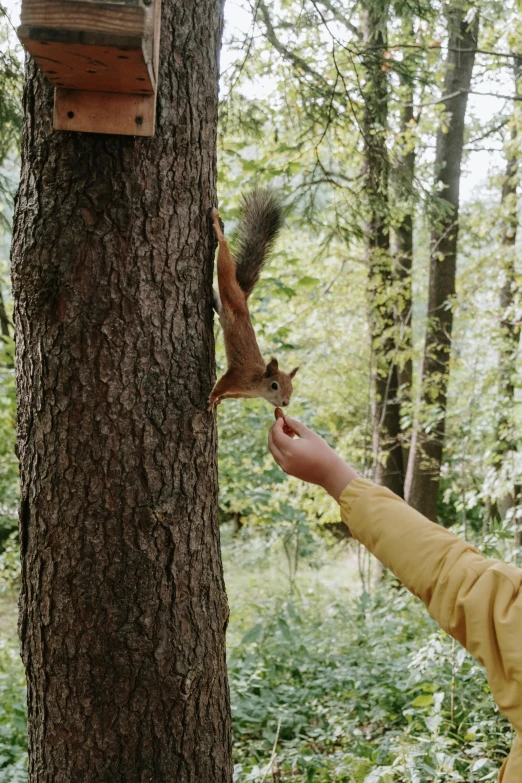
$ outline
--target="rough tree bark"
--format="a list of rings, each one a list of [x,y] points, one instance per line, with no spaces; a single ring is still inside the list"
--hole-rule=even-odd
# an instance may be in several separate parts
[[[388,121],[388,83],[386,58],[386,29],[388,10],[387,3],[369,3],[363,10],[363,39],[365,46],[363,64],[365,72],[363,122],[365,171],[364,182],[367,205],[366,248],[369,272],[368,285],[368,306],[374,370],[373,421],[374,480],[403,496],[404,475],[400,435],[400,403],[398,389],[398,368],[396,363],[395,316],[393,297],[393,283],[394,271],[390,252],[389,187],[389,162],[386,140]]]
[[[28,686],[29,772],[30,783],[144,783],[231,783],[229,699],[225,659],[225,630],[228,614],[219,548],[215,419],[205,408],[214,377],[211,285],[214,246],[207,213],[216,202],[216,135],[218,66],[222,19],[222,0],[163,0],[163,10],[157,135],[152,139],[52,132],[52,90],[31,63],[27,69],[21,182],[16,207],[12,261],[16,328],[21,484],[20,528],[22,567],[19,628]]]
[[[449,37],[446,74],[443,90],[445,109],[448,114],[447,128],[440,128],[437,136],[435,168],[435,186],[440,204],[439,216],[435,217],[432,231],[427,322],[421,377],[421,396],[419,414],[413,433],[406,483],[406,498],[411,505],[432,520],[436,520],[440,470],[442,462],[445,431],[447,390],[448,385],[455,286],[459,209],[459,193],[466,107],[477,45],[478,29],[478,15],[470,23],[466,18],[466,9],[455,2],[448,10],[448,27]]]

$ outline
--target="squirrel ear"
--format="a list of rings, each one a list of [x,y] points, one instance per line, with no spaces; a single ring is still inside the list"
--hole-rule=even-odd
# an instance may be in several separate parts
[[[266,370],[266,374],[265,372],[266,377],[270,377],[277,374],[279,369],[277,359],[273,358],[272,358],[270,362],[267,365]]]
[[[290,378],[293,378],[299,369],[299,365],[298,367],[295,367],[289,374]]]

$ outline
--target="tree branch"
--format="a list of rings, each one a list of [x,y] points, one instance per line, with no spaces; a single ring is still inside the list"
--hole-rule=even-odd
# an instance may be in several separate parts
[[[521,54],[510,52],[502,52],[491,50],[482,49],[472,50],[468,48],[448,47],[440,43],[436,43],[428,45],[416,44],[408,44],[399,43],[386,46],[382,44],[376,44],[365,47],[368,49],[380,49],[384,48],[388,50],[397,49],[414,49],[426,51],[437,49],[462,53],[468,53],[475,51],[480,54],[498,57],[513,59],[522,58]],[[320,0],[326,3],[328,0]]]
[[[363,40],[363,36],[361,31],[348,19],[336,8],[330,0],[320,0],[321,4],[330,11],[335,19],[341,23],[361,41]]]
[[[259,7],[266,29],[266,37],[276,50],[293,64],[304,72],[311,76],[322,84],[330,88],[330,86],[325,78],[319,73],[309,66],[305,60],[282,44],[277,37],[267,8],[263,0],[259,0]]]
[[[409,106],[422,108],[443,103],[456,97],[465,92],[469,94],[481,96],[488,96],[503,100],[522,101],[522,95],[507,95],[490,92],[479,92],[471,89],[467,90],[460,89],[458,90],[443,96],[438,99],[420,104],[414,103],[405,103],[404,106]]]

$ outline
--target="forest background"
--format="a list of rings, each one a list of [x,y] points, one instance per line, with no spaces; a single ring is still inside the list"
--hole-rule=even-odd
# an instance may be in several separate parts
[[[276,355],[283,366],[300,365],[291,412],[325,436],[359,471],[404,495],[423,512],[475,543],[486,555],[521,562],[520,335],[519,158],[522,153],[522,23],[516,2],[343,3],[336,0],[257,2],[228,3],[222,66],[219,165],[220,208],[229,232],[237,215],[238,193],[256,181],[283,191],[289,208],[285,229],[252,300],[252,313],[263,355]],[[266,452],[266,433],[273,415],[263,401],[230,401],[220,406],[220,515],[231,620],[229,632],[229,672],[232,695],[236,781],[364,781],[368,783],[494,780],[512,734],[494,707],[482,669],[431,622],[423,610],[349,538],[325,493],[283,476]],[[23,67],[12,29],[17,8],[0,10],[0,334],[0,633],[0,781],[26,781],[24,682],[15,629],[19,564],[17,522],[18,467],[15,452],[14,350],[8,261],[13,198],[18,177]],[[224,366],[223,340],[216,326],[219,372]],[[439,274],[454,259],[455,280]]]

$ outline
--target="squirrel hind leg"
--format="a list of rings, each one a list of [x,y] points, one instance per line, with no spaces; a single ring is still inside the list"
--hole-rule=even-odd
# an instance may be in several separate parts
[[[221,317],[222,309],[222,304],[220,295],[218,291],[214,288],[213,289],[213,305],[215,310],[219,317],[220,315]]]
[[[219,213],[218,209],[214,207],[211,212],[211,216],[212,218],[214,231],[218,242],[226,242],[222,227],[223,226],[222,222],[219,217]]]

